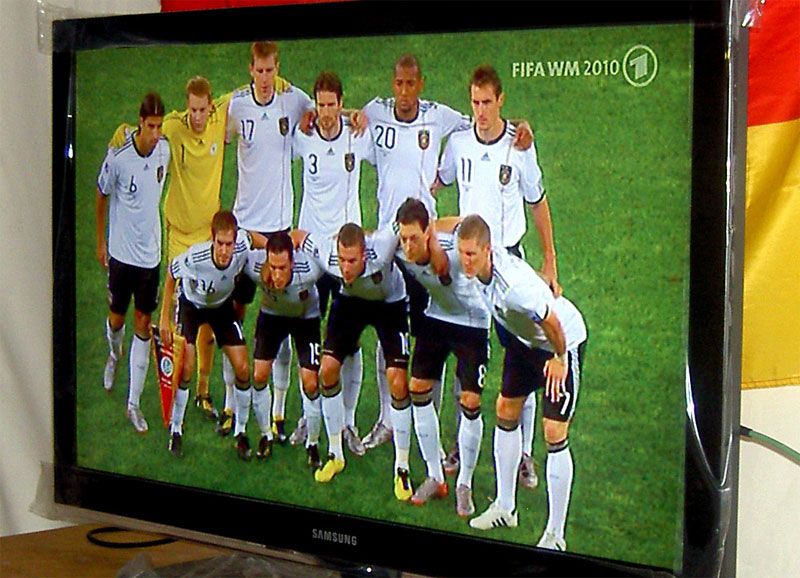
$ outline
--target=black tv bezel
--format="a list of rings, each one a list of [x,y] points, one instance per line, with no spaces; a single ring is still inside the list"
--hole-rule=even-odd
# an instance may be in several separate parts
[[[737,73],[731,65],[730,4],[724,0],[688,2],[584,2],[538,3],[525,15],[520,4],[494,4],[491,12],[463,9],[448,12],[448,19],[427,18],[408,3],[364,2],[305,4],[161,14],[151,14],[61,21],[54,23],[53,48],[53,252],[54,292],[53,315],[55,502],[125,518],[283,550],[302,552],[316,557],[438,575],[650,575],[663,569],[568,553],[552,553],[538,549],[250,499],[81,468],[76,465],[75,238],[75,162],[66,150],[74,142],[76,51],[112,46],[252,41],[263,37],[263,16],[284,23],[268,30],[275,40],[323,37],[465,31],[515,28],[693,22],[695,39],[690,271],[689,364],[687,378],[694,411],[687,413],[687,428],[684,545],[680,575],[715,573],[726,563],[730,569],[730,550],[735,543],[735,475],[737,460],[733,428],[738,421],[738,356],[741,335],[737,328],[741,298],[740,204],[730,193],[743,183],[740,164],[734,154],[743,140],[740,126],[731,121],[734,108],[743,106],[736,92]],[[311,531],[322,527],[357,538],[357,544],[349,546],[311,539]],[[435,553],[458,550],[469,544],[469,560],[444,559]],[[222,524],[207,511],[226,511],[226,520],[253,520],[253,524]],[[276,516],[284,521],[275,525],[255,524],[255,520]],[[394,548],[391,544],[414,544],[419,553],[412,556],[408,548]],[[166,504],[187,504],[180,510],[162,508]],[[426,4],[426,13],[437,14],[431,2]],[[190,505],[204,502],[202,512]]]

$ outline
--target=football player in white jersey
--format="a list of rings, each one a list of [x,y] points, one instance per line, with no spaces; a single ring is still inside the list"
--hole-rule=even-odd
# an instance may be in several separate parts
[[[445,148],[439,171],[439,181],[447,184],[457,180],[459,193],[459,211],[461,215],[478,214],[486,220],[492,232],[494,247],[505,247],[513,254],[522,257],[521,240],[526,230],[525,204],[529,206],[540,241],[543,255],[542,274],[556,296],[562,294],[558,279],[556,257],[549,205],[542,183],[542,174],[538,165],[535,146],[523,151],[512,146],[516,130],[512,123],[502,118],[501,111],[505,99],[500,78],[490,66],[481,66],[474,71],[470,84],[470,96],[475,122],[472,129],[453,134]],[[535,488],[538,482],[532,456],[533,435],[535,430],[535,398],[531,397],[523,410],[524,456],[520,469],[520,480],[525,487]]]
[[[522,437],[519,421],[526,398],[533,392],[542,390],[543,428],[548,451],[545,474],[549,507],[547,526],[536,546],[549,549],[566,550],[564,533],[573,475],[573,463],[568,442],[569,425],[574,413],[581,379],[581,362],[587,334],[583,318],[577,308],[563,296],[556,298],[547,284],[526,262],[502,249],[492,249],[490,228],[479,215],[469,215],[458,226],[458,250],[466,276],[476,278],[480,293],[500,329],[506,333],[502,388],[496,404],[497,418],[494,439],[497,497],[485,512],[470,521],[470,526],[483,530],[517,526],[516,495],[517,468],[522,456]]]
[[[517,129],[500,115],[505,99],[500,78],[492,67],[485,65],[474,70],[470,84],[470,98],[475,121],[474,128],[451,135],[442,157],[438,175],[440,184],[458,183],[460,215],[478,214],[488,223],[492,232],[492,242],[495,247],[505,247],[516,256],[521,256],[520,243],[526,230],[524,204],[528,203],[540,239],[544,261],[541,272],[556,296],[560,295],[555,250],[549,205],[542,182],[542,174],[537,161],[535,146],[523,151],[513,147]]]
[[[168,142],[160,135],[165,109],[159,94],[149,92],[140,104],[138,128],[126,138],[122,146],[109,148],[97,179],[96,212],[96,253],[100,264],[108,269],[108,286],[110,298],[110,312],[105,324],[109,351],[104,373],[104,388],[110,392],[114,384],[117,364],[122,354],[126,315],[132,296],[134,300],[134,334],[131,344],[129,363],[129,389],[126,414],[137,432],[145,433],[149,426],[141,411],[139,403],[148,368],[151,333],[150,318],[157,306],[161,253],[161,221],[159,206],[170,156]]]
[[[406,54],[397,59],[394,66],[392,85],[393,98],[375,98],[362,109],[375,145],[378,180],[377,198],[378,202],[378,229],[389,226],[393,221],[400,206],[408,197],[422,201],[432,218],[437,217],[433,186],[436,178],[439,153],[443,141],[454,132],[471,127],[471,118],[441,103],[419,99],[425,83],[420,64],[414,55]],[[388,420],[389,397],[385,383],[379,380],[381,399],[381,416],[372,431],[363,441],[368,449],[391,438],[391,425]],[[417,335],[416,326],[422,322],[423,311],[427,303],[427,296],[418,283],[407,277],[407,289],[409,293],[411,333]],[[532,135],[528,123],[522,121],[516,146],[524,150],[531,147]],[[441,383],[437,379],[437,390]]]
[[[386,357],[386,375],[392,395],[392,417],[394,428],[395,459],[393,468],[395,496],[401,500],[409,500],[413,493],[409,476],[409,464],[411,413],[407,376],[409,345],[406,292],[403,277],[393,260],[397,246],[397,237],[392,229],[384,229],[365,236],[363,229],[352,222],[342,227],[336,238],[322,239],[302,231],[293,232],[296,241],[307,253],[311,254],[326,271],[340,280],[340,289],[333,299],[326,328],[320,374],[323,398],[322,409],[329,441],[329,460],[315,475],[317,482],[328,482],[345,468],[342,440],[344,406],[339,378],[342,361],[356,350],[363,330],[370,324],[375,328]]]
[[[196,340],[199,327],[206,323],[212,327],[218,345],[229,358],[234,369],[236,382],[236,434],[238,455],[247,461],[251,455],[249,443],[239,418],[249,414],[250,372],[244,337],[234,309],[232,296],[238,276],[244,268],[252,242],[250,233],[238,228],[236,217],[229,211],[220,211],[213,216],[211,227],[213,240],[196,244],[173,260],[165,277],[164,292],[159,325],[160,334],[167,345],[171,345],[172,339],[170,324],[171,295],[178,289],[176,317],[178,332],[186,341],[178,389],[175,393],[171,412],[169,449],[171,456],[182,457],[183,420],[189,395],[189,385],[194,369]],[[247,392],[247,405],[240,404],[240,392]]]
[[[306,93],[291,85],[281,92],[276,91],[275,82],[280,68],[278,44],[271,42],[259,41],[252,44],[249,70],[251,82],[233,93],[228,106],[226,143],[237,139],[237,191],[233,210],[242,228],[268,235],[278,231],[289,231],[292,226],[293,207],[292,162],[292,136],[296,125],[306,112],[313,109],[313,103]],[[280,442],[284,443],[289,439],[284,433],[284,406],[290,378],[291,342],[287,338],[273,366],[273,382],[276,388],[273,403],[273,426]],[[235,295],[240,319],[244,319],[244,307],[255,297],[255,285],[244,275]]]
[[[303,163],[303,190],[298,227],[321,238],[334,237],[342,226],[349,222],[361,225],[362,219],[359,195],[359,186],[362,160],[375,164],[373,141],[363,132],[357,134],[348,117],[343,116],[343,86],[337,74],[324,70],[316,79],[313,92],[315,97],[316,121],[311,133],[307,134],[300,130],[295,131],[293,153],[294,158],[301,158]],[[344,436],[350,450],[357,455],[363,455],[365,449],[359,437],[355,421],[355,414],[361,386],[363,365],[361,347],[343,361],[341,378],[345,404],[345,425]],[[327,273],[317,283],[322,314],[326,314],[330,294],[338,289],[338,281]],[[305,424],[303,416],[291,438],[293,444],[301,443]]]
[[[483,421],[480,410],[488,359],[490,315],[473,281],[463,274],[453,234],[437,233],[438,242],[445,255],[446,268],[433,266],[431,246],[432,236],[428,212],[419,200],[409,199],[398,209],[397,220],[401,245],[398,257],[404,261],[407,272],[424,286],[430,297],[425,313],[424,323],[416,340],[412,360],[412,377],[409,387],[413,405],[413,417],[419,445],[428,469],[428,477],[412,497],[412,502],[421,505],[431,498],[443,498],[449,493],[439,455],[440,444],[438,419],[432,403],[433,383],[440,377],[448,355],[453,352],[457,360],[456,372],[461,386],[460,403],[462,418],[459,423],[458,440],[460,467],[456,484],[456,513],[463,518],[472,515],[475,509],[472,497],[472,478],[478,460],[483,431]]]
[[[321,350],[320,337],[320,315],[319,298],[316,284],[323,273],[317,263],[301,250],[296,250],[288,233],[280,232],[269,237],[266,250],[251,250],[245,272],[261,288],[262,300],[255,334],[253,406],[262,434],[256,456],[263,459],[271,455],[273,438],[270,415],[270,392],[267,381],[280,345],[287,336],[291,336],[298,355],[307,433],[305,442],[309,465],[316,470],[321,466],[318,445],[321,416],[321,404],[318,380]]]

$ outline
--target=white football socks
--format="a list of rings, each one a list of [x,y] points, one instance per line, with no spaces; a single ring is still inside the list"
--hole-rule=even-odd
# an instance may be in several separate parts
[[[444,474],[439,456],[440,444],[440,437],[439,424],[433,402],[430,402],[423,406],[413,405],[412,410],[415,430],[421,453],[427,467],[428,476],[435,479],[440,483],[444,483]]]
[[[496,426],[494,437],[494,456],[495,462],[498,504],[505,510],[511,512],[516,508],[516,487],[519,465],[522,455],[522,439],[520,427],[516,426],[511,432]]]
[[[555,451],[548,451],[546,466],[546,475],[549,512],[546,531],[551,532],[559,538],[563,538],[573,478],[574,467],[569,446]]]
[[[130,376],[128,402],[128,407],[139,407],[141,394],[143,390],[150,360],[150,339],[141,339],[138,335],[134,334],[131,344],[129,366]]]

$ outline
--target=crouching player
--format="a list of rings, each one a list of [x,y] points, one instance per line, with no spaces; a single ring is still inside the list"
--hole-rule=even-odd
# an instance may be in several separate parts
[[[437,234],[439,248],[444,252],[445,268],[437,265],[436,244],[433,244],[428,212],[421,201],[409,197],[396,213],[402,251],[397,255],[403,262],[408,273],[422,285],[430,296],[421,321],[412,359],[410,390],[413,406],[413,418],[419,446],[428,469],[428,477],[410,499],[419,506],[432,498],[444,498],[448,493],[439,452],[440,444],[439,423],[432,401],[433,384],[441,375],[447,358],[452,351],[457,360],[456,373],[461,385],[460,402],[461,416],[458,433],[458,447],[461,458],[461,465],[456,486],[456,513],[463,518],[472,515],[475,509],[472,497],[472,478],[478,460],[483,431],[483,422],[481,414],[481,396],[488,358],[488,334],[491,318],[473,281],[463,274],[453,234],[441,232]]]
[[[393,260],[397,247],[397,237],[391,229],[383,229],[366,236],[360,225],[346,223],[335,238],[322,239],[302,231],[293,231],[293,239],[329,274],[338,279],[341,289],[333,298],[327,324],[320,373],[322,388],[322,410],[329,441],[329,460],[315,474],[315,479],[323,484],[329,482],[345,468],[342,440],[344,425],[344,402],[339,378],[342,361],[357,350],[360,336],[369,324],[375,328],[386,357],[386,376],[389,381],[392,399],[391,413],[394,430],[395,459],[394,464],[394,493],[398,500],[407,501],[413,495],[409,474],[411,412],[407,378],[409,347],[406,289],[402,275]]]
[[[159,328],[162,338],[167,345],[171,344],[170,312],[171,296],[178,289],[176,317],[178,332],[186,341],[178,388],[174,395],[170,420],[169,452],[176,457],[182,456],[182,426],[189,395],[189,383],[193,373],[198,328],[205,323],[210,324],[219,345],[232,363],[235,373],[237,391],[250,391],[250,373],[245,342],[241,327],[235,314],[231,297],[237,277],[244,268],[251,245],[250,234],[238,228],[237,220],[230,211],[219,211],[212,218],[212,240],[194,245],[171,261],[165,281]],[[239,447],[240,455],[249,454],[249,447]],[[246,443],[245,436],[236,441],[241,444],[241,439]]]
[[[550,288],[526,262],[502,249],[492,249],[488,224],[476,214],[463,219],[458,229],[458,248],[465,274],[478,279],[479,291],[498,325],[498,330],[506,333],[502,388],[496,404],[497,419],[494,440],[497,497],[485,512],[470,521],[470,526],[480,529],[517,526],[516,495],[517,470],[522,456],[522,437],[519,421],[525,399],[532,391],[543,390],[543,429],[548,451],[546,474],[549,512],[547,526],[537,546],[557,550],[566,550],[564,533],[573,475],[573,463],[568,443],[568,433],[579,390],[582,354],[587,335],[582,315],[572,303],[563,297],[555,298]]]
[[[255,334],[253,407],[262,433],[256,456],[264,459],[271,455],[273,442],[270,411],[271,397],[268,382],[273,363],[284,340],[291,335],[298,356],[303,393],[303,409],[307,426],[306,448],[309,466],[316,470],[321,466],[318,444],[321,421],[321,405],[318,377],[320,366],[320,317],[319,296],[316,284],[322,274],[321,268],[303,250],[295,249],[291,238],[287,232],[278,232],[269,237],[266,253],[260,250],[251,251],[245,273],[262,289],[262,301]],[[246,421],[247,415],[236,412],[237,427],[241,416]]]

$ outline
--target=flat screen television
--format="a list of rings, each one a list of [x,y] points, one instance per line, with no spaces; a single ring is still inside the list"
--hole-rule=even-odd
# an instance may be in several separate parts
[[[53,44],[53,167],[55,503],[109,516],[129,525],[236,543],[251,549],[300,552],[311,557],[437,575],[655,575],[706,575],[732,568],[737,457],[733,425],[738,423],[741,285],[742,175],[741,93],[746,30],[739,27],[739,2],[653,2],[446,3],[349,2],[67,20],[55,22]],[[184,456],[177,460],[168,453],[169,435],[162,425],[155,365],[151,361],[140,403],[151,428],[139,436],[126,417],[128,347],[133,321],[131,312],[116,386],[109,395],[102,386],[106,357],[107,273],[95,256],[95,205],[98,173],[115,129],[123,122],[136,127],[141,97],[154,89],[170,110],[186,109],[185,85],[190,76],[205,75],[218,96],[249,84],[250,43],[263,39],[279,43],[280,75],[308,94],[321,70],[336,71],[344,86],[344,107],[358,109],[375,97],[392,97],[393,64],[404,53],[416,56],[426,83],[420,97],[471,115],[470,74],[484,62],[494,67],[503,82],[503,117],[529,122],[551,212],[561,286],[585,317],[588,335],[581,390],[568,436],[575,469],[566,523],[566,552],[536,547],[548,516],[547,459],[540,417],[535,417],[532,454],[539,478],[538,488],[516,487],[518,527],[476,530],[454,510],[454,476],[447,476],[451,496],[416,507],[392,496],[392,443],[347,458],[347,468],[328,485],[314,482],[302,446],[276,446],[270,459],[245,461],[192,402],[186,411]],[[472,486],[478,515],[496,496],[492,436],[504,351],[493,332],[481,412],[486,423]],[[362,337],[364,379],[355,420],[363,435],[372,427],[379,410],[374,362],[375,334],[369,327]],[[452,357],[447,368],[439,419],[444,452],[456,440]],[[364,162],[359,191],[364,228],[376,228],[376,171]],[[224,146],[221,206],[232,207],[237,185],[236,144]],[[530,216],[521,244],[529,264],[539,267],[543,254]],[[285,411],[288,434],[302,411],[294,366]],[[458,189],[454,185],[438,191],[438,216],[458,215]],[[413,432],[409,471],[416,486],[426,475]],[[209,386],[216,406],[221,406],[223,390],[218,351]],[[295,221],[303,192],[300,161],[293,162]],[[258,306],[249,307],[243,328],[250,351]],[[249,436],[255,445],[257,428],[252,417]]]

